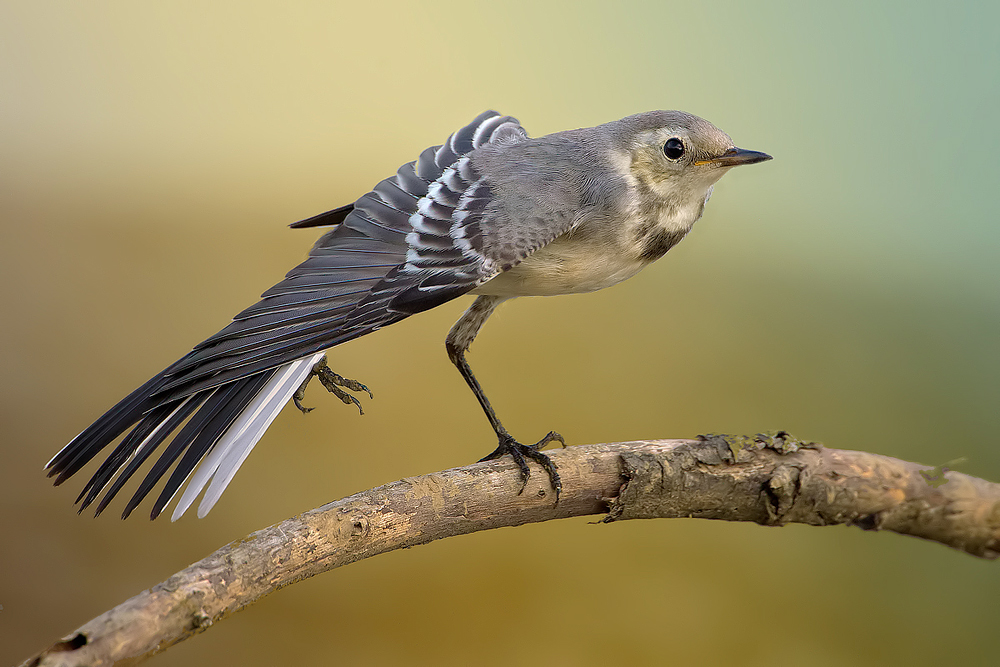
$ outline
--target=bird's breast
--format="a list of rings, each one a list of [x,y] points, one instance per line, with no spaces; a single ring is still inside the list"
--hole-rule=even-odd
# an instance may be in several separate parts
[[[618,283],[638,273],[648,262],[630,253],[621,252],[614,243],[606,239],[589,239],[571,235],[564,235],[530,255],[519,264],[500,274],[476,289],[473,293],[501,296],[548,296],[595,291]]]
[[[683,205],[637,205],[627,207],[623,214],[590,217],[572,230],[539,249],[518,264],[475,289],[472,293],[499,296],[546,296],[596,291],[616,284],[635,275],[643,268],[660,257],[684,238],[703,211],[705,198]]]

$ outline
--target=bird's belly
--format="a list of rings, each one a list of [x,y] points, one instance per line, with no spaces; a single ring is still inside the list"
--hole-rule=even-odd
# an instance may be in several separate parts
[[[648,262],[623,256],[615,252],[597,252],[586,244],[561,243],[562,238],[538,250],[516,266],[498,275],[474,290],[475,294],[502,296],[548,296],[595,291],[618,283],[638,273]]]

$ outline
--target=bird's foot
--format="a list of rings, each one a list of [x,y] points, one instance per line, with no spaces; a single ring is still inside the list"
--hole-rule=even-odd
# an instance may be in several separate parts
[[[356,392],[365,392],[373,399],[372,393],[367,386],[359,382],[342,376],[334,372],[328,367],[325,355],[321,360],[314,365],[309,374],[292,396],[293,401],[296,407],[305,414],[314,409],[302,405],[306,388],[313,377],[318,377],[323,386],[346,404],[354,404],[359,410],[360,414],[364,413],[359,401],[352,395],[348,393],[344,389]]]
[[[546,471],[555,494],[557,504],[562,488],[561,480],[556,467],[549,457],[539,450],[551,442],[558,442],[567,447],[564,438],[558,433],[551,431],[539,441],[532,445],[524,445],[517,442],[514,438],[504,431],[500,435],[498,447],[491,453],[479,461],[481,462],[494,460],[509,453],[519,469],[522,483],[518,494],[524,493],[530,474],[527,460],[529,459],[537,463]]]

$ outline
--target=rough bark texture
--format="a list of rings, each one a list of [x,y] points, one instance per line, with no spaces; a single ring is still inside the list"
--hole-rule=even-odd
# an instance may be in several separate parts
[[[337,501],[262,530],[225,547],[91,621],[23,665],[119,665],[136,663],[209,627],[273,591],[319,573],[381,553],[475,531],[574,516],[606,514],[605,520],[690,517],[754,522],[762,524],[856,525],[867,530],[886,530],[926,538],[989,560],[1000,556],[1000,485],[972,477],[864,452],[828,449],[781,433],[753,436],[704,436],[697,440],[658,440],[574,447],[550,453],[563,479],[563,494],[556,505],[545,474],[534,474],[522,494],[517,472],[510,460],[479,464],[399,481]]]

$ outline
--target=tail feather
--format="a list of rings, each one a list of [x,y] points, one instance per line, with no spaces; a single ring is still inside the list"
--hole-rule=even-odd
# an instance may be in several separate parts
[[[242,410],[239,416],[219,440],[191,478],[172,515],[171,520],[176,520],[182,516],[205,487],[209,485],[198,511],[198,517],[204,517],[216,503],[247,456],[262,436],[278,413],[305,379],[312,368],[322,357],[321,353],[283,366]]]
[[[242,463],[312,368],[322,357],[321,353],[310,356],[178,399],[172,399],[148,411],[97,471],[78,499],[81,512],[94,503],[103,490],[104,494],[97,506],[94,514],[99,515],[141,467],[165,442],[169,441],[141,482],[123,511],[122,518],[127,518],[172,467],[172,471],[152,507],[151,518],[156,518],[176,495],[187,480],[191,480],[171,520],[179,518],[210,482],[209,491],[198,514],[203,516],[212,508]],[[100,451],[101,447],[92,447],[90,459]]]
[[[186,399],[180,399],[158,407],[146,414],[142,419],[103,463],[82,490],[76,501],[80,506],[81,512],[92,504],[100,493],[108,484],[112,478],[116,474],[146,446],[152,437],[163,428],[168,419],[182,406]]]
[[[236,388],[232,395],[217,407],[210,419],[187,448],[152,508],[151,519],[155,519],[174,496],[180,487],[191,474],[199,463],[229,429],[238,417],[264,388],[274,375],[270,373],[261,373],[247,382],[234,384]]]
[[[58,475],[54,483],[58,486],[75,473],[109,444],[137,421],[146,412],[161,402],[150,398],[165,382],[164,373],[160,373],[127,396],[81,433],[54,456],[46,465],[49,477]]]
[[[99,516],[118,493],[122,487],[170,434],[195,411],[199,408],[207,396],[207,393],[188,397],[172,412],[168,418],[133,450],[126,464],[95,509],[95,516]]]
[[[186,448],[198,435],[209,420],[214,417],[218,410],[230,400],[239,387],[239,382],[217,388],[209,392],[205,392],[206,398],[202,406],[170,441],[144,478],[123,511],[122,518],[127,518],[141,500],[148,495],[156,483]]]

